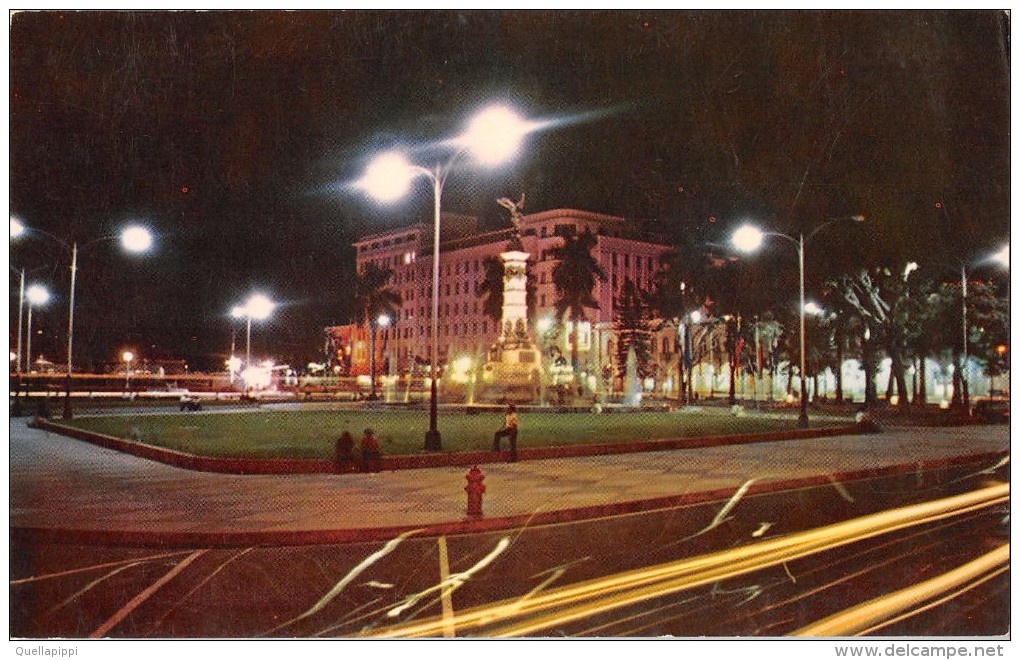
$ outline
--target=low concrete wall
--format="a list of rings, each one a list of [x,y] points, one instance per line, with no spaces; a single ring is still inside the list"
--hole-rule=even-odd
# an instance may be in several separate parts
[[[337,471],[334,462],[328,459],[266,459],[209,457],[177,451],[116,437],[82,430],[37,417],[32,424],[38,428],[143,458],[190,470],[231,474],[296,474],[331,473]],[[762,433],[649,440],[620,443],[574,445],[517,449],[518,460],[533,460],[618,454],[744,444],[858,434],[872,431],[866,426],[855,424],[847,426],[799,429]],[[394,470],[454,466],[470,466],[507,461],[508,452],[479,451],[469,452],[442,452],[383,456],[382,470]]]

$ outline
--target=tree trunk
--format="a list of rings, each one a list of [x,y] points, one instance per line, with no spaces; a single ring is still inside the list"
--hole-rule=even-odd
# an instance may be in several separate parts
[[[834,372],[835,380],[835,401],[840,404],[843,400],[843,390],[842,369],[844,358],[843,346],[842,341],[836,341],[836,363]]]
[[[962,355],[957,355],[955,365],[952,381],[953,387],[953,394],[951,400],[951,408],[955,410],[966,410],[969,406],[969,400],[965,380],[963,377],[962,359]]]
[[[684,361],[684,339],[681,330],[682,326],[678,325],[677,328],[676,347],[677,363],[677,378],[676,389],[678,406],[685,404],[685,389],[684,380],[685,376]]]
[[[876,358],[873,340],[867,339],[862,344],[862,365],[865,375],[865,406],[874,406],[877,402],[877,390],[875,381],[876,371],[875,357]]]
[[[573,326],[571,333],[571,365],[573,374],[576,382],[578,376],[579,350],[578,348],[579,330],[579,321],[575,320]]]
[[[730,405],[734,405],[736,402],[736,365],[735,360],[731,359],[729,366],[729,385],[728,400]]]
[[[899,398],[898,405],[906,407],[909,403],[909,391],[906,385],[905,373],[905,369],[902,357],[898,349],[890,349],[891,364],[890,373],[890,378],[894,381]]]
[[[922,406],[927,405],[926,382],[926,356],[922,354],[919,358],[918,376],[919,374],[919,386],[917,395],[915,398],[915,402]]]

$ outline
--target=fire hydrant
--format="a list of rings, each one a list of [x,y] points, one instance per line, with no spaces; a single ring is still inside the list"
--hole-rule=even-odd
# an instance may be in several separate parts
[[[478,517],[482,516],[482,495],[486,489],[483,483],[484,475],[478,467],[474,465],[466,475],[467,485],[464,490],[467,492],[467,515],[473,517]]]

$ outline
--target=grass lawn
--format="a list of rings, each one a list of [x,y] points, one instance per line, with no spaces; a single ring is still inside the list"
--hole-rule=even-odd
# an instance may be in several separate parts
[[[259,410],[239,412],[78,417],[72,423],[76,427],[122,438],[135,438],[145,443],[195,454],[218,457],[291,458],[331,458],[334,440],[344,430],[349,430],[358,442],[364,428],[373,427],[385,455],[422,453],[428,415],[420,411],[318,410]],[[724,411],[707,409],[702,411],[605,414],[521,413],[518,447],[556,446],[777,431],[796,427],[795,418],[779,419],[756,415],[736,417]],[[490,450],[494,431],[502,425],[503,413],[490,412],[474,414],[440,412],[439,425],[444,451]],[[813,420],[813,425],[835,425],[847,422],[830,418]]]

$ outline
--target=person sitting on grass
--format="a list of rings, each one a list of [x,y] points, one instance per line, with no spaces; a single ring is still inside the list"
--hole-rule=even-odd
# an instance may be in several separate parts
[[[516,408],[514,404],[509,404],[507,409],[504,426],[495,432],[493,440],[493,451],[500,452],[500,439],[506,436],[509,440],[510,448],[510,461],[514,463],[517,459],[516,444],[518,433],[518,421],[516,413]]]
[[[378,440],[371,428],[366,428],[361,441],[361,453],[364,472],[381,472],[381,454]]]

